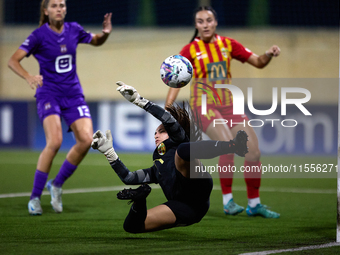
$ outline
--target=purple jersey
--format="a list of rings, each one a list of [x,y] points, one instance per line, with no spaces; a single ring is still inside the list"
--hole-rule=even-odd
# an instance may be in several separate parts
[[[79,43],[90,43],[92,39],[92,34],[87,32],[76,22],[65,22],[63,31],[59,34],[49,28],[48,22],[31,33],[25,41],[19,48],[27,52],[27,57],[33,54],[39,63],[40,69],[40,73],[43,77],[43,86],[36,89],[36,95],[40,95],[47,94],[57,96],[73,96],[83,94],[83,91],[76,72],[76,48]]]

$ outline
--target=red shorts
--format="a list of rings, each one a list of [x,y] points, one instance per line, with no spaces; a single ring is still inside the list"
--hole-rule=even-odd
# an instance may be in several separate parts
[[[202,131],[205,132],[210,124],[215,121],[215,124],[220,124],[225,123],[230,129],[238,124],[243,124],[241,125],[245,126],[247,121],[248,121],[248,117],[245,114],[241,115],[233,115],[233,107],[231,106],[224,106],[208,104],[207,107],[207,114],[205,115],[201,115],[201,106],[194,106],[193,109],[194,113],[198,113],[199,114],[202,125]]]

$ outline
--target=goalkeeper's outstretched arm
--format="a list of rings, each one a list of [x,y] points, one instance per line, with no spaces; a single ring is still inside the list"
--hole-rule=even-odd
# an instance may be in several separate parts
[[[144,169],[140,169],[133,172],[130,171],[119,158],[115,161],[110,163],[111,166],[125,185],[130,185],[146,183],[151,183],[151,168]]]
[[[132,103],[140,107],[151,114],[156,118],[161,121],[169,136],[173,141],[179,143],[185,140],[186,136],[185,131],[173,116],[167,111],[163,108],[146,99],[146,98],[141,97],[135,88],[120,81],[116,83],[119,87],[117,89],[122,95],[126,99]]]
[[[105,155],[111,166],[125,185],[133,184],[150,183],[152,182],[151,177],[152,168],[144,169],[140,169],[136,171],[132,172],[129,170],[119,158],[114,149],[112,145],[112,137],[110,129],[106,131],[106,136],[99,130],[94,133],[91,148],[96,149]]]

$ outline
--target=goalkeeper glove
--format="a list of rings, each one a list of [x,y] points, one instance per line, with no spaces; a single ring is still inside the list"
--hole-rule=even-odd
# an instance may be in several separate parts
[[[93,140],[91,144],[92,149],[96,149],[105,155],[109,162],[111,163],[117,160],[118,158],[118,156],[115,151],[112,145],[112,138],[111,131],[109,130],[106,131],[106,136],[99,130],[95,132],[93,136]]]
[[[119,81],[115,83],[119,86],[117,89],[123,96],[126,99],[136,105],[142,108],[146,107],[144,106],[150,101],[140,96],[136,89],[134,87],[127,85],[124,83],[120,81]]]

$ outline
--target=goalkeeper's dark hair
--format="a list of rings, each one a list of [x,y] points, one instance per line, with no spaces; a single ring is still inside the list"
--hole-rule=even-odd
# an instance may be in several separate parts
[[[174,104],[167,105],[165,108],[177,121],[185,131],[186,135],[190,138],[190,141],[197,141],[202,140],[202,127],[200,119],[198,114],[193,112],[188,103],[187,103],[183,101],[181,106],[176,103]]]
[[[196,20],[196,14],[201,11],[210,11],[212,12],[214,16],[216,21],[218,20],[218,16],[215,10],[210,6],[199,6],[199,7],[195,9],[193,16],[194,21],[194,25],[196,23],[195,18]],[[195,32],[191,40],[189,41],[191,42],[195,39],[198,34],[198,30],[199,29],[195,28]]]

